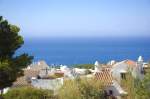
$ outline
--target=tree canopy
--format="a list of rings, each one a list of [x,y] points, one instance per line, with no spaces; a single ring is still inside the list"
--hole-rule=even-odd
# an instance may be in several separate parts
[[[3,88],[8,87],[12,85],[12,84],[17,78],[18,77],[23,75],[23,71],[22,69],[24,68],[32,62],[33,57],[28,55],[27,53],[19,54],[21,55],[16,55],[17,48],[18,50],[24,43],[23,37],[20,34],[19,36],[19,31],[20,31],[19,27],[15,26],[16,25],[9,24],[7,20],[4,20],[2,16],[0,16],[0,90],[5,89]]]

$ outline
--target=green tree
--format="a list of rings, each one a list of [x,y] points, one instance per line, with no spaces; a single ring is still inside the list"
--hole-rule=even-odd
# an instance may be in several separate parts
[[[53,95],[53,92],[49,90],[35,89],[37,88],[27,87],[23,87],[21,88],[17,88],[9,90],[4,96],[4,99],[55,99]]]
[[[23,39],[18,33],[20,30],[17,26],[9,24],[7,20],[3,20],[3,18],[4,17],[0,16],[0,87],[1,93],[2,93],[3,88],[11,86],[12,84],[17,78],[18,77],[23,75],[23,71],[22,69],[26,67],[26,66],[30,64],[33,58],[34,57],[27,55],[29,54],[24,53],[18,56],[15,54],[17,50],[18,49],[22,46],[24,42]]]

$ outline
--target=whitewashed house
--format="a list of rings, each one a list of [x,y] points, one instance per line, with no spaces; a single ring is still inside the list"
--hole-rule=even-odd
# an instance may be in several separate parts
[[[66,65],[60,65],[60,69],[54,69],[56,70],[52,72],[55,73],[61,73],[65,76],[63,77],[66,78],[74,79],[76,75],[76,73],[74,69],[70,68]]]
[[[81,75],[85,75],[87,70],[87,69],[73,68],[75,69],[73,69],[76,74]]]
[[[60,65],[60,71],[64,73],[64,77],[72,77],[71,71],[72,70],[65,65]]]
[[[119,81],[120,83],[121,79],[124,79],[126,75],[126,73],[132,72],[131,73],[134,78],[137,78],[142,79],[144,76],[144,72],[143,65],[144,67],[143,60],[142,56],[139,56],[138,60],[137,61],[137,62],[130,60],[125,60],[117,63],[112,66],[112,70],[111,70],[113,77]]]
[[[123,90],[119,84],[113,77],[110,69],[106,68],[105,68],[100,71],[95,73],[95,75],[96,79],[100,80],[102,83],[106,88],[105,87],[106,95],[107,96],[114,96],[118,99],[120,99],[122,95],[126,95],[127,93],[127,92]]]

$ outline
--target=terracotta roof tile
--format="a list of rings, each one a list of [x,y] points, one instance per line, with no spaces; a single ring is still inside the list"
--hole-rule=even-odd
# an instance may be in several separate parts
[[[22,77],[17,78],[17,81],[14,82],[12,87],[17,87],[30,86],[30,83],[27,82],[25,77],[24,76]]]
[[[97,80],[101,80],[103,82],[101,83],[105,83],[103,84],[108,86],[112,84],[113,80],[112,73],[111,75],[110,69],[105,69],[100,72],[96,72],[95,77]]]
[[[131,60],[127,60],[126,63],[129,65],[134,65],[135,67],[136,63],[136,62]]]
[[[33,77],[37,77],[37,76],[40,72],[41,71],[35,70],[24,70],[24,76]]]
[[[24,70],[24,76],[17,78],[18,79],[14,82],[12,87],[19,87],[26,86],[30,86],[30,83],[26,80],[29,78],[30,79],[32,77],[36,77],[39,73],[39,71],[31,70]]]

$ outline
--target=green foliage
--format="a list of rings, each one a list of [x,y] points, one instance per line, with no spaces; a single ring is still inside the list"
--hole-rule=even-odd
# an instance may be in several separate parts
[[[11,71],[12,71],[12,68],[10,68],[8,63],[6,62],[2,62],[4,63],[0,63],[0,86],[9,86],[11,82],[9,81],[11,80],[6,77],[12,78],[13,75]],[[6,84],[6,82],[7,82],[7,83]]]
[[[58,96],[59,98],[60,99],[81,99],[81,95],[76,82],[71,80],[68,80],[67,82],[66,80],[63,86],[59,91],[58,95],[60,96]]]
[[[55,73],[54,75],[58,78],[60,78],[64,76],[64,73]]]
[[[94,64],[78,64],[73,67],[79,68],[90,69],[94,69]]]
[[[64,77],[64,74],[62,73],[56,73],[47,77],[50,79],[54,79]]]
[[[60,90],[58,94],[59,95],[59,99],[104,99],[102,98],[103,94],[103,87],[102,87],[100,82],[93,79],[80,79],[76,80],[69,80],[65,81],[64,85],[63,86]]]
[[[11,86],[12,84],[16,79],[18,77],[23,75],[23,73],[22,69],[26,67],[26,66],[30,64],[33,58],[34,57],[32,57],[25,53],[18,56],[15,55],[16,51],[16,50],[20,48],[24,42],[23,39],[18,33],[20,29],[17,26],[9,24],[7,20],[3,20],[2,16],[0,16],[0,90],[4,89],[3,88]]]
[[[54,99],[53,94],[53,92],[49,90],[35,89],[37,88],[27,87],[23,87],[21,88],[17,88],[9,90],[8,93],[7,92],[4,96],[4,99]]]
[[[101,83],[98,79],[97,81],[93,79],[88,80],[90,79],[85,79],[78,82],[80,83],[78,86],[83,98],[84,99],[97,99],[101,97],[102,97],[103,93],[102,90],[103,88]]]
[[[93,73],[91,71],[87,69],[85,72],[86,75],[89,74]]]
[[[16,50],[21,47],[21,46],[24,42],[23,39],[18,33],[20,29],[16,26],[14,25],[8,24],[7,20],[3,20],[1,21],[0,22],[0,57],[1,61],[9,58],[12,58]]]
[[[132,76],[132,74],[133,73],[130,72],[126,73],[126,79],[122,79],[121,82],[121,86],[128,94],[127,95],[123,95],[122,98],[123,99],[135,99],[135,80]]]
[[[137,80],[136,89],[136,99],[149,99],[150,95],[150,69],[146,74],[143,80]]]

